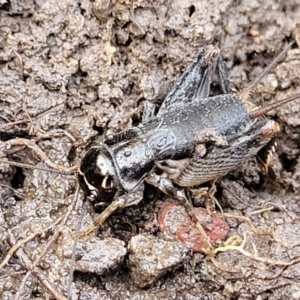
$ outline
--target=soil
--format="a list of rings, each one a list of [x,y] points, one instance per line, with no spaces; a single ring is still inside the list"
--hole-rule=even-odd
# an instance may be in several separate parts
[[[76,166],[90,145],[118,131],[140,123],[144,100],[160,105],[169,90],[203,46],[217,39],[228,67],[233,91],[241,91],[292,40],[297,41],[284,57],[256,87],[249,100],[259,106],[300,93],[300,34],[296,24],[300,19],[300,6],[297,0],[275,1],[235,0],[179,1],[77,0],[61,1],[17,1],[0,0],[0,146],[1,158],[41,166],[40,156],[14,139],[18,137],[31,141],[38,145],[55,164],[66,167]],[[100,231],[78,241],[71,299],[256,299],[300,299],[300,203],[300,144],[300,99],[284,106],[269,114],[282,126],[272,164],[277,180],[272,180],[260,172],[255,159],[218,181],[216,197],[225,213],[249,218],[226,217],[231,242],[226,251],[211,255],[195,253],[178,241],[170,240],[157,230],[157,214],[166,201],[164,195],[147,186],[144,200],[140,204],[116,213],[101,227]],[[0,263],[14,244],[30,236],[28,243],[22,244],[0,271],[0,298],[4,300],[17,299],[64,299],[67,295],[73,239],[84,201],[82,191],[74,201],[77,181],[75,177],[10,166],[0,163]],[[98,213],[90,203],[82,221],[82,229],[91,224]],[[54,235],[55,241],[46,250],[40,262],[34,263]],[[64,225],[53,224],[69,211],[70,215]],[[246,237],[246,245],[239,246]]]

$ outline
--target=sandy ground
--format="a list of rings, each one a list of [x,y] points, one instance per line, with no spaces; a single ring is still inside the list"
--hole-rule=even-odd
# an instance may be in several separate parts
[[[90,144],[121,128],[131,127],[124,120],[131,118],[136,125],[140,120],[144,99],[159,104],[185,68],[199,52],[201,47],[218,37],[229,70],[233,90],[240,90],[257,75],[288,42],[300,38],[294,31],[300,19],[300,6],[297,0],[277,1],[235,1],[231,0],[183,1],[73,1],[12,1],[0,0],[0,95],[1,107],[0,126],[1,152],[11,160],[38,165],[41,160],[24,146],[10,146],[9,142],[16,137],[29,139],[40,147],[52,161],[62,166],[78,165],[83,154]],[[76,270],[72,287],[72,299],[300,299],[300,264],[296,261],[300,258],[299,185],[300,170],[299,149],[300,131],[299,100],[272,112],[272,117],[279,122],[282,129],[277,141],[278,147],[273,163],[273,168],[278,178],[277,186],[260,173],[254,159],[219,182],[217,196],[225,212],[251,218],[253,228],[243,220],[231,218],[226,220],[230,226],[229,236],[237,236],[242,239],[247,231],[252,232],[244,248],[221,253],[213,258],[189,251],[178,242],[165,241],[158,233],[151,233],[149,227],[163,203],[164,196],[149,187],[143,202],[116,215],[104,226],[97,237],[92,234],[78,243]],[[0,269],[0,299],[54,299],[53,291],[66,296],[70,269],[70,250],[84,197],[81,191],[65,225],[48,227],[65,215],[74,199],[76,178],[44,172],[10,167],[0,164],[0,262],[13,244],[39,231],[43,231],[20,248],[4,267]],[[300,93],[300,51],[296,43],[286,56],[257,87],[250,100],[259,105]],[[40,255],[55,232],[60,233],[36,267],[31,266]],[[83,219],[83,226],[90,224],[95,217],[95,209],[90,205]],[[158,263],[148,273],[142,267],[145,256]]]

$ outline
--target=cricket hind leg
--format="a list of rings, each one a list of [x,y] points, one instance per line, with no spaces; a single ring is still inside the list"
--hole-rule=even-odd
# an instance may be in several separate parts
[[[220,82],[220,88],[223,94],[227,94],[231,93],[230,83],[229,78],[228,69],[226,64],[221,54],[221,50],[218,47],[209,45],[203,55],[205,61],[206,61],[207,65],[206,69],[203,69],[203,73],[202,78],[198,78],[198,84],[197,88],[194,93],[193,99],[197,98],[198,99],[204,99],[211,96],[211,89],[212,77],[216,70],[217,69]]]
[[[231,93],[231,90],[229,78],[228,69],[226,64],[222,57],[220,56],[218,60],[218,65],[217,63],[219,76],[220,82],[220,86],[223,93],[223,94],[227,94]]]
[[[146,122],[153,117],[154,117],[155,113],[155,104],[151,102],[146,100],[145,102],[144,100],[144,105],[142,119],[142,123],[144,123]]]
[[[176,105],[185,105],[192,102],[195,99],[203,99],[209,97],[212,78],[213,73],[214,73],[219,60],[220,54],[220,50],[217,46],[211,45],[207,45],[201,52],[191,65],[183,74],[177,83],[173,87],[167,95],[160,108],[158,112],[158,116],[166,112],[170,109]]]
[[[171,90],[166,97],[161,106],[158,113],[158,116],[174,106],[175,105],[190,103],[196,99],[204,99],[209,97],[211,93],[212,76],[218,68],[218,75],[219,75],[221,91],[226,94],[231,92],[230,90],[230,86],[227,67],[220,53],[220,49],[214,45],[210,45],[205,47],[191,65],[181,77],[179,81]],[[145,100],[142,119],[142,123],[144,123],[150,119],[155,115],[155,104]]]

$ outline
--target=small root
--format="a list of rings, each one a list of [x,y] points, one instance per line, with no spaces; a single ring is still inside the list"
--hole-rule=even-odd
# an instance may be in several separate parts
[[[300,262],[300,257],[293,260],[287,262],[285,261],[275,260],[264,257],[259,256],[258,252],[253,243],[252,245],[253,249],[253,253],[249,252],[250,251],[245,250],[245,248],[247,241],[248,235],[253,234],[252,232],[247,231],[244,233],[244,237],[242,241],[240,238],[233,237],[229,238],[224,244],[224,246],[219,247],[209,251],[210,252],[206,252],[206,254],[211,255],[215,255],[220,252],[233,251],[237,251],[246,257],[250,259],[274,266],[281,266],[285,267],[293,265]]]
[[[256,235],[261,236],[273,236],[273,232],[272,234],[271,230],[267,231],[258,231],[253,224],[253,223],[250,218],[244,216],[240,216],[228,213],[221,213],[220,215],[226,218],[234,218],[236,219],[245,221]]]
[[[0,125],[0,129],[7,129],[7,128],[15,126],[20,124],[24,124],[30,122],[29,120],[25,119],[23,120],[22,120],[11,122],[4,124]]]
[[[211,182],[211,187],[208,192],[208,199],[210,199],[213,203],[215,207],[216,205],[219,209],[222,214],[223,212],[223,210],[219,202],[214,195],[215,195],[216,191],[217,191],[216,184],[215,184],[218,179],[217,177],[216,179]]]

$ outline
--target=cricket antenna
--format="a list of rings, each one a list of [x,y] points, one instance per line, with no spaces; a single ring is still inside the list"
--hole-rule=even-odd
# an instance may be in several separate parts
[[[249,94],[254,88],[262,79],[265,75],[269,73],[270,69],[275,66],[278,62],[287,52],[292,46],[294,43],[294,41],[293,41],[286,46],[277,57],[275,57],[271,63],[255,78],[251,83],[238,94],[241,98],[246,100],[246,99]]]
[[[34,169],[43,171],[53,173],[64,175],[74,175],[74,173],[77,173],[70,170],[71,171],[67,171],[52,169],[48,168],[44,166],[39,166],[22,163],[12,161],[0,160],[0,163],[7,164],[12,166],[24,168],[29,169],[35,170]]]
[[[299,93],[295,95],[278,101],[274,103],[272,103],[264,107],[260,108],[254,110],[249,113],[252,119],[258,118],[259,117],[270,111],[279,107],[285,104],[293,101],[300,98],[300,93]]]
[[[92,190],[90,194],[87,196],[80,213],[79,220],[77,224],[74,239],[74,243],[73,243],[71,259],[70,267],[69,284],[68,282],[67,300],[71,300],[72,289],[72,285],[74,274],[75,261],[77,242],[78,244],[79,235],[82,223],[83,218],[86,213],[88,205],[89,202],[94,203],[98,195],[96,191]]]

